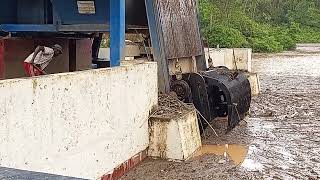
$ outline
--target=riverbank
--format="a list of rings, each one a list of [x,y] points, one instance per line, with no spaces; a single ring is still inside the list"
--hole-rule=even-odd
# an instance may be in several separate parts
[[[229,134],[225,134],[226,120],[221,118],[212,124],[220,137],[215,136],[211,129],[207,129],[203,136],[203,143],[207,145],[213,145],[202,155],[192,158],[186,162],[169,162],[161,160],[147,160],[128,174],[122,179],[151,179],[149,180],[162,179],[315,179],[320,178],[320,143],[320,111],[318,108],[320,105],[320,83],[318,80],[320,77],[320,53],[296,52],[290,52],[281,54],[269,54],[266,56],[255,55],[253,59],[253,69],[260,74],[262,93],[257,97],[253,97],[250,116]],[[287,54],[293,54],[288,57]]]

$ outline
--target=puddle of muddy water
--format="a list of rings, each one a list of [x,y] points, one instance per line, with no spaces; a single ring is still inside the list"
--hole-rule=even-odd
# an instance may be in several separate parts
[[[211,155],[211,154],[215,155],[222,156],[227,160],[231,160],[236,166],[239,166],[244,168],[250,171],[253,171],[262,170],[263,168],[262,164],[258,163],[253,160],[248,158],[248,155],[253,153],[253,150],[256,148],[253,146],[249,147],[249,146],[233,144],[227,144],[223,145],[204,145],[197,151],[195,153],[193,157],[197,157],[207,155]]]

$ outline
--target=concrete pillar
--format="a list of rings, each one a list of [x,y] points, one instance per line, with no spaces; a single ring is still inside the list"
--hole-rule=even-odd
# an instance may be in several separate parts
[[[124,57],[125,37],[125,0],[110,0],[110,50],[111,48],[110,55],[111,67],[120,66],[120,62]]]

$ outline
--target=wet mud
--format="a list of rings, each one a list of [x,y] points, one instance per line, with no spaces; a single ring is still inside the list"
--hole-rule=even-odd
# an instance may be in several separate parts
[[[259,73],[262,90],[261,95],[253,98],[250,114],[239,126],[229,133],[225,134],[227,123],[226,119],[222,118],[215,120],[212,125],[220,137],[216,137],[209,127],[202,136],[203,148],[196,152],[194,156],[185,162],[173,162],[162,160],[147,159],[136,168],[124,176],[123,179],[148,179],[152,180],[163,179],[320,179],[320,57],[320,53],[305,53],[295,52],[272,55],[255,55],[253,61],[253,67],[254,71]]]

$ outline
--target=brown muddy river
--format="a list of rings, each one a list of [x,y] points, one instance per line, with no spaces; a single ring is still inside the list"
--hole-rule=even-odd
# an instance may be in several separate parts
[[[229,134],[225,134],[226,122],[223,118],[211,123],[218,133],[219,137],[215,136],[210,129],[207,129],[202,138],[204,146],[191,158],[185,162],[169,162],[162,160],[156,160],[148,159],[132,171],[127,174],[123,179],[148,179],[152,180],[163,179],[320,179],[320,57],[320,53],[311,52],[289,52],[280,54],[266,55],[260,54],[254,56],[253,63],[253,67],[254,71],[259,73],[262,90],[261,95],[253,98],[250,116]]]

